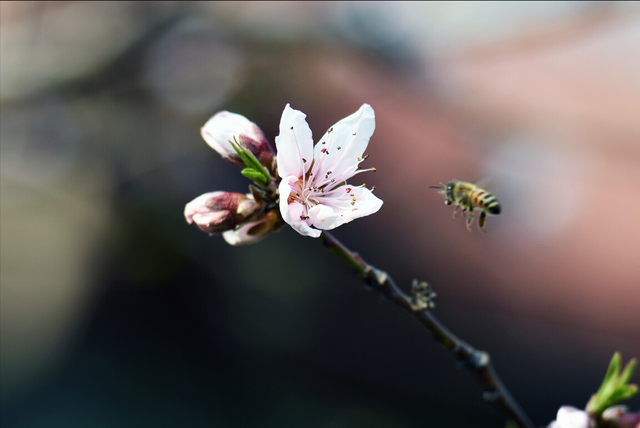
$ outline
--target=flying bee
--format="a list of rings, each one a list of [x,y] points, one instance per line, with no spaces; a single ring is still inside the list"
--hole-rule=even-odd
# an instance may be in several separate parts
[[[440,189],[439,193],[443,194],[446,198],[445,203],[447,205],[455,204],[453,216],[455,217],[458,210],[462,208],[462,213],[466,215],[466,222],[467,228],[470,232],[473,221],[475,208],[479,208],[481,211],[478,221],[479,228],[483,233],[485,221],[487,214],[496,215],[501,214],[501,206],[497,198],[490,193],[469,182],[453,180],[446,183],[442,182],[443,187],[437,186],[430,186],[430,188]]]

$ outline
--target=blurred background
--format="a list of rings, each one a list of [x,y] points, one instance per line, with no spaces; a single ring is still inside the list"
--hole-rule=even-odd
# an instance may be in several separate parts
[[[229,247],[220,236],[209,237],[184,221],[183,205],[202,193],[217,190],[246,192],[248,181],[201,140],[199,129],[218,110],[238,112],[258,124],[273,143],[285,103],[305,112],[316,140],[334,123],[369,102],[376,112],[377,124],[366,164],[379,172],[360,176],[386,202],[379,213],[337,229],[335,235],[369,262],[387,271],[408,290],[413,277],[428,281],[438,293],[436,313],[458,336],[491,353],[495,366],[514,396],[539,426],[548,424],[563,403],[582,408],[598,387],[613,353],[621,350],[624,360],[640,356],[640,3],[630,2],[404,3],[188,2],[2,2],[0,6],[1,180],[0,418],[3,428],[68,427],[503,427],[504,417],[482,400],[480,387],[410,316],[365,288],[341,261],[315,241],[286,228],[251,247]],[[454,178],[470,181],[482,179],[503,204],[502,215],[488,218],[485,234],[470,232],[430,186]]]

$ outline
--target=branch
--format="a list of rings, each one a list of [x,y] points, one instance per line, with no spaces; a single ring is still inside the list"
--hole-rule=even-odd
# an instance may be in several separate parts
[[[405,294],[387,273],[368,264],[356,253],[352,252],[341,243],[327,231],[323,231],[320,238],[324,246],[337,255],[351,267],[363,280],[370,287],[398,305],[411,314],[430,331],[434,339],[454,354],[456,358],[468,370],[472,373],[484,390],[483,395],[484,399],[491,402],[521,428],[535,428],[535,426],[513,398],[496,373],[490,361],[489,353],[476,349],[453,334],[436,318],[430,310],[433,306],[431,299],[436,296],[426,283],[414,282],[412,297]]]

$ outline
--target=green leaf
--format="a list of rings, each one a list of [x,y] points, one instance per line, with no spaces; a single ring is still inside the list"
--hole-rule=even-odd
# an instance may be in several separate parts
[[[251,179],[257,184],[262,187],[267,186],[269,182],[273,180],[273,178],[255,156],[253,153],[240,146],[234,135],[234,141],[230,143],[247,168],[242,171],[242,174]],[[259,174],[261,177],[257,178]]]
[[[626,365],[621,377],[620,378],[620,382],[623,384],[628,384],[637,366],[637,360],[633,359],[632,359]]]
[[[619,389],[615,395],[615,398],[617,398],[617,402],[625,401],[629,399],[630,399],[636,395],[638,391],[637,387],[631,386],[633,385],[629,385],[624,388]]]
[[[620,353],[616,352],[612,358],[603,382],[600,388],[605,388],[616,376],[620,369],[621,357]]]
[[[248,168],[252,168],[262,172],[264,168],[259,161],[251,151],[247,150],[238,143],[234,136],[234,140],[235,141],[231,142],[232,146],[237,153],[241,158],[247,167]]]
[[[256,170],[252,168],[244,168],[241,172],[244,176],[250,179],[260,186],[264,187],[268,184],[268,180],[261,172]]]

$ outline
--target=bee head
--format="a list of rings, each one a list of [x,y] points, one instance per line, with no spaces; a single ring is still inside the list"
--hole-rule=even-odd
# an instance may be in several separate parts
[[[452,204],[454,201],[454,189],[456,181],[452,180],[446,183],[442,182],[439,183],[443,186],[428,186],[431,188],[439,189],[439,193],[443,194],[446,197],[445,204],[448,205]]]
[[[454,180],[452,180],[446,183],[440,183],[444,186],[442,192],[448,200],[444,203],[448,205],[449,205],[455,201],[454,194],[454,189],[456,185],[457,182]]]

